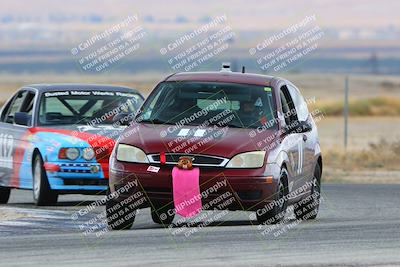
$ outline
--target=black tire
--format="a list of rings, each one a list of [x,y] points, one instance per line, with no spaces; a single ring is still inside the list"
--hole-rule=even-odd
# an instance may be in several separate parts
[[[8,201],[10,196],[11,188],[7,187],[0,186],[0,204],[7,204]]]
[[[261,209],[256,212],[257,220],[259,224],[276,224],[282,221],[286,213],[287,207],[288,182],[288,173],[286,169],[282,168],[280,175],[279,184],[278,182],[277,190],[273,204],[267,208],[265,207]]]
[[[165,226],[171,225],[174,219],[175,215],[175,213],[174,206],[169,204],[164,206],[159,205],[155,205],[155,206],[151,208],[151,216],[154,223],[161,224]]]
[[[111,230],[127,230],[132,227],[135,220],[136,210],[132,210],[129,206],[123,204],[109,197],[110,191],[109,189],[107,192],[106,210],[107,224]]]
[[[50,187],[47,176],[44,166],[42,158],[40,154],[37,154],[34,159],[33,166],[33,194],[34,204],[37,206],[48,206],[56,204],[58,199],[58,193],[53,190]]]
[[[321,169],[318,163],[315,168],[314,173],[312,184],[311,195],[306,198],[298,202],[295,206],[294,212],[297,219],[304,220],[312,220],[316,219],[319,210],[321,187]]]

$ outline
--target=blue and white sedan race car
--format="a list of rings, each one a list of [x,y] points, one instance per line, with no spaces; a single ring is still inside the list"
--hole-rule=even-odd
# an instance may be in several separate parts
[[[12,188],[27,189],[33,189],[33,197],[36,205],[51,205],[56,203],[59,194],[75,193],[84,194],[94,194],[107,190],[108,178],[108,161],[116,140],[124,128],[122,119],[129,119],[134,116],[144,100],[142,95],[137,91],[128,87],[81,84],[40,84],[22,87],[2,108],[0,119],[0,203],[7,203]]]

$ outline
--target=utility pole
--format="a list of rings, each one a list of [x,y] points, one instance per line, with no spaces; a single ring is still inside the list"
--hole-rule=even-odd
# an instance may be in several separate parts
[[[345,78],[345,86],[344,107],[344,146],[347,151],[348,137],[348,125],[349,107],[349,98],[348,100],[349,94],[349,79],[347,75]]]

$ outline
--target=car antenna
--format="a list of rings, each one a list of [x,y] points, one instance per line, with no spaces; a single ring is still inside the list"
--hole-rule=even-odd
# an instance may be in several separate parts
[[[242,73],[245,73],[245,66],[242,66]]]

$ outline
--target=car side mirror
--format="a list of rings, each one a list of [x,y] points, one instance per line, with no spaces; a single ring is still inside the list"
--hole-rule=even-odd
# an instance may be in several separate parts
[[[312,124],[307,121],[294,121],[288,126],[286,126],[285,130],[286,134],[297,133],[304,133],[308,132],[312,130]]]
[[[26,126],[30,126],[31,121],[32,117],[32,116],[25,112],[16,112],[14,115],[14,123],[18,125]]]
[[[115,115],[113,119],[113,124],[118,124],[122,126],[129,126],[131,121],[131,117],[130,119],[131,114],[127,113],[120,113],[116,115]]]

